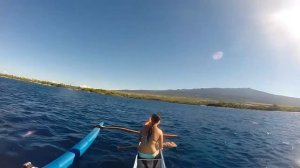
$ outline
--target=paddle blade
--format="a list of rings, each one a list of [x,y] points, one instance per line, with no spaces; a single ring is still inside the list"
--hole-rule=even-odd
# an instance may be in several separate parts
[[[163,145],[164,147],[173,148],[173,147],[177,147],[177,144],[174,142],[164,142]]]

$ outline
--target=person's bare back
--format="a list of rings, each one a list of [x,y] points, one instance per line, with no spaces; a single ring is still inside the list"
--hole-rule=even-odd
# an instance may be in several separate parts
[[[163,148],[163,134],[162,130],[158,128],[158,126],[160,123],[160,118],[158,115],[154,114],[151,117],[151,119],[149,119],[143,128],[140,132],[139,140],[140,142],[138,148],[139,157],[147,159],[154,159],[159,154],[159,150]]]
[[[141,131],[141,135],[140,140],[141,142],[138,148],[139,151],[144,153],[148,153],[150,154],[155,153],[160,149],[162,149],[163,145],[163,133],[161,129],[156,126],[154,126],[150,128],[150,126],[145,126]],[[148,142],[147,138],[147,134],[149,130],[149,129],[153,128],[152,129],[152,134]]]

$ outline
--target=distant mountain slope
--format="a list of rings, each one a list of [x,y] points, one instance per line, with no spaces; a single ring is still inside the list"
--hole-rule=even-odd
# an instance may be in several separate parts
[[[283,105],[296,106],[300,106],[300,98],[296,98],[290,97],[271,94],[264,92],[248,88],[206,88],[202,89],[190,89],[168,90],[121,90],[124,92],[136,93],[149,94],[161,95],[174,96],[187,97],[198,98],[202,98],[218,100],[231,101],[245,103],[261,103],[272,104]]]

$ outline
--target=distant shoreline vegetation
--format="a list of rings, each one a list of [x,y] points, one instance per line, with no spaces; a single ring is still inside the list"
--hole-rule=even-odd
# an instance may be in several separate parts
[[[292,106],[286,106],[273,104],[253,103],[242,103],[236,102],[224,101],[205,99],[194,98],[182,97],[169,96],[149,94],[131,93],[124,91],[108,90],[92,88],[86,87],[74,86],[61,83],[57,83],[48,81],[44,81],[35,79],[31,79],[23,77],[12,75],[0,73],[0,77],[18,80],[33,83],[50,86],[59,87],[70,88],[68,89],[78,90],[96,93],[105,95],[116,96],[138,99],[153,100],[166,102],[184,104],[197,105],[201,105],[219,107],[235,108],[242,109],[258,110],[271,111],[277,111],[296,112],[300,112],[300,107]]]

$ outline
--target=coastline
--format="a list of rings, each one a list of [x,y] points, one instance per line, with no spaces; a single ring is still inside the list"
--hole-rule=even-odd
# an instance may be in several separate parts
[[[300,107],[292,106],[286,106],[273,104],[251,103],[242,103],[236,102],[224,101],[205,99],[194,98],[182,97],[168,96],[149,94],[130,93],[128,92],[112,90],[108,90],[96,88],[92,88],[76,86],[53,82],[27,78],[18,76],[0,73],[0,78],[5,78],[17,80],[43,85],[57,87],[62,87],[77,90],[96,93],[104,95],[117,96],[130,98],[139,99],[151,100],[167,102],[172,103],[184,104],[195,105],[210,106],[219,107],[232,108],[243,109],[256,110],[271,111],[294,112],[300,112]]]

